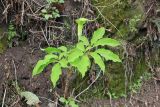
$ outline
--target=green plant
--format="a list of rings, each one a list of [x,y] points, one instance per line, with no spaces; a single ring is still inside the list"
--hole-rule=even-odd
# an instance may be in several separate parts
[[[137,91],[141,88],[142,84],[142,79],[141,78],[136,81],[136,82],[129,86],[129,89],[132,91],[130,92],[137,93]]]
[[[62,97],[58,100],[62,103],[66,105],[65,106],[69,107],[67,106],[76,107],[80,107],[74,102],[76,101],[72,98],[69,98],[67,99],[63,97]]]
[[[136,15],[131,19],[129,21],[129,27],[131,32],[136,32],[137,30],[137,28],[136,28],[139,21],[140,21],[142,16],[140,15]]]
[[[107,93],[110,98],[115,99],[122,97],[127,97],[127,94],[125,92],[121,93],[119,94],[121,95],[116,95],[116,93],[111,91],[107,91],[109,92]]]
[[[47,4],[48,3],[45,7],[45,8],[41,10],[41,14],[46,20],[53,19],[60,17],[60,15],[59,11],[56,7],[50,6],[54,3],[59,4],[60,3],[64,3],[64,0],[47,0]]]
[[[143,84],[143,81],[149,80],[152,76],[152,74],[147,72],[146,72],[141,76],[140,77],[140,78],[135,81],[132,85],[129,85],[129,90],[134,93],[137,93],[138,91],[138,89],[139,91]]]
[[[56,9],[56,7],[51,8],[53,9],[48,8],[42,9],[41,12],[42,16],[47,20],[60,17],[60,15],[58,9]]]
[[[53,65],[51,75],[51,82],[52,82],[54,87],[56,86],[58,79],[59,81],[60,76],[62,73],[62,69],[67,69],[67,78],[70,78],[72,74],[75,70],[73,69],[75,69],[82,75],[82,79],[86,74],[86,72],[90,69],[92,61],[93,58],[95,64],[97,64],[104,74],[105,71],[105,65],[104,61],[112,60],[114,62],[121,62],[121,61],[118,55],[117,55],[110,50],[103,48],[103,46],[110,46],[115,47],[121,44],[116,40],[109,38],[105,38],[103,37],[105,33],[105,28],[103,27],[100,28],[95,31],[94,32],[92,37],[90,41],[83,35],[82,30],[85,23],[90,20],[83,18],[79,18],[81,19],[77,19],[76,21],[78,25],[78,43],[73,46],[72,48],[63,46],[57,48],[53,47],[49,47],[45,49],[41,49],[47,53],[47,54],[44,58],[44,59],[38,61],[33,70],[32,75],[33,76],[34,76],[41,73],[44,69],[44,68],[50,64],[52,64]],[[67,86],[64,91],[64,97],[66,92],[67,94]],[[68,84],[69,81],[65,83]]]
[[[9,45],[9,47],[12,47],[12,41],[13,39],[16,35],[17,34],[14,26],[10,21],[10,23],[8,28],[7,37]]]

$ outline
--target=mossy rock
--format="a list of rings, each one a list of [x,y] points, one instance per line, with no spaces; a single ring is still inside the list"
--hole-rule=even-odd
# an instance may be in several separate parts
[[[100,11],[104,17],[102,17],[102,19],[104,18],[110,21],[113,25],[112,25],[109,23],[107,23],[106,27],[107,27],[113,32],[117,35],[122,36],[120,37],[126,38],[133,29],[134,27],[134,31],[135,31],[138,24],[142,19],[143,21],[143,15],[144,13],[142,5],[142,0],[136,0],[135,2],[131,2],[130,0],[100,0],[96,0],[92,3],[99,9],[99,12],[97,12],[98,15]],[[118,29],[119,31],[116,30]]]
[[[114,92],[114,96],[119,97],[123,97],[125,94],[125,88],[126,87],[127,90],[126,91],[129,91],[129,86],[136,82],[136,81],[140,79],[140,77],[142,77],[145,72],[147,72],[148,69],[144,59],[138,60],[140,59],[137,59],[132,62],[129,63],[132,64],[133,64],[133,71],[131,72],[126,71],[126,75],[125,73],[125,69],[123,65],[118,63],[114,63],[109,66],[106,73],[106,77],[110,78],[109,79],[108,86],[109,91],[113,94]],[[127,82],[127,86],[125,86],[125,84],[125,82]]]

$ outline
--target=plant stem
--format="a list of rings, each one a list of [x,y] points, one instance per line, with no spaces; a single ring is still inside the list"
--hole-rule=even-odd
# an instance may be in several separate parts
[[[65,83],[64,94],[64,98],[67,98],[68,94],[69,85],[71,76],[72,76],[72,70],[73,69],[69,68],[67,74]]]

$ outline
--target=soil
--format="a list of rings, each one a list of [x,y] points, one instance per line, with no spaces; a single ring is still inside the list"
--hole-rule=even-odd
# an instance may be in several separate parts
[[[12,103],[12,98],[15,96],[16,97],[17,92],[15,92],[15,95],[11,95],[13,94],[12,91],[16,91],[16,87],[13,84],[15,81],[18,81],[18,85],[22,88],[21,89],[30,91],[40,96],[48,98],[52,98],[52,94],[50,91],[52,85],[50,83],[49,77],[49,73],[47,69],[41,75],[37,77],[32,78],[32,77],[31,73],[34,65],[37,61],[37,60],[41,58],[42,54],[39,50],[32,48],[26,44],[24,42],[22,46],[14,47],[10,49],[7,50],[4,54],[0,56],[0,68],[1,73],[0,92],[1,98],[3,98],[4,91],[5,89],[7,90],[5,103],[10,107],[16,100],[15,101],[14,99]],[[18,107],[18,105],[14,105],[14,107]],[[1,99],[0,99],[1,101],[3,100]],[[23,107],[22,105],[21,107]],[[17,77],[17,80],[16,79]]]
[[[41,107],[50,107],[47,105],[51,104],[51,102],[45,99],[51,99],[55,102],[55,95],[53,95],[54,91],[53,91],[50,83],[49,76],[50,73],[49,68],[47,69],[39,76],[32,78],[31,72],[35,64],[43,55],[43,53],[37,49],[33,48],[36,46],[29,46],[27,42],[22,42],[20,46],[10,48],[2,55],[0,55],[0,69],[1,72],[0,77],[1,78],[0,85],[0,96],[1,96],[0,100],[2,101],[4,95],[5,89],[6,91],[5,103],[6,107],[30,107],[28,106],[27,106],[23,99],[20,99],[18,94],[17,94],[15,85],[12,84],[16,81],[16,78],[21,89],[32,92],[39,96],[41,101],[40,106]],[[104,99],[102,100],[98,99],[90,101],[87,102],[89,103],[85,103],[81,104],[81,107],[111,107],[109,106],[116,107],[124,107],[125,104],[129,107],[160,107],[160,82],[158,79],[152,78],[152,79],[145,82],[144,83],[140,91],[137,93],[129,96],[129,98],[122,98],[115,100]]]
[[[31,74],[34,66],[38,60],[42,58],[44,54],[38,47],[39,47],[39,43],[37,42],[31,43],[27,40],[19,43],[19,46],[14,47],[10,48],[4,53],[0,55],[0,73],[1,71],[0,78],[1,78],[0,85],[0,97],[1,95],[0,101],[2,102],[4,94],[5,96],[6,95],[5,99],[5,103],[6,107],[28,107],[23,99],[20,99],[15,86],[14,84],[16,80],[17,81],[19,86],[23,90],[32,92],[39,96],[41,101],[40,106],[41,107],[49,107],[51,106],[47,106],[52,103],[47,99],[50,99],[55,102],[56,98],[56,97],[54,90],[59,94],[64,90],[58,88],[53,90],[52,87],[49,77],[50,73],[50,67],[49,67],[41,74],[40,75],[33,78]],[[89,103],[84,103],[80,106],[82,107],[111,107],[109,106],[116,107],[124,107],[122,106],[126,105],[129,107],[160,107],[160,98],[159,100],[160,94],[160,79],[159,81],[160,76],[158,73],[160,72],[158,68],[157,69],[157,74],[154,76],[157,78],[153,78],[147,81],[145,81],[140,91],[137,93],[129,96],[129,98],[121,98],[116,100],[102,99],[104,100],[98,99],[87,102]],[[6,94],[5,94],[5,90],[6,90]]]

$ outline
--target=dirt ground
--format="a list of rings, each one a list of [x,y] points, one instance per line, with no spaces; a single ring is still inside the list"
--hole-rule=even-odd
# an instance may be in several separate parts
[[[42,58],[43,54],[40,50],[35,48],[37,46],[29,46],[27,42],[22,42],[20,46],[14,47],[9,49],[2,55],[0,55],[0,73],[1,71],[0,78],[1,78],[0,85],[0,100],[2,103],[5,94],[5,103],[6,107],[28,107],[24,101],[24,100],[20,98],[16,91],[16,88],[14,84],[16,80],[18,81],[18,85],[19,85],[21,89],[32,92],[39,96],[41,101],[40,106],[43,107],[51,107],[47,105],[52,103],[49,99],[53,100],[51,101],[56,101],[55,96],[56,95],[53,95],[54,91],[51,86],[50,81],[48,78],[50,73],[49,68],[47,69],[39,76],[32,78],[31,73],[34,66],[38,59]],[[88,103],[84,103],[80,106],[83,107],[124,107],[125,104],[129,107],[160,107],[160,81],[157,79],[152,79],[147,81],[143,84],[143,85],[140,91],[136,94],[132,95],[128,98],[123,98],[116,100],[109,100],[105,99],[101,100],[96,99],[95,101],[88,101]],[[55,90],[60,91],[62,90],[55,89]]]
[[[15,89],[16,88],[13,84],[16,82],[14,81],[18,81],[18,85],[24,90],[27,90],[36,93],[37,95],[49,98],[52,96],[52,93],[50,92],[51,86],[49,79],[46,78],[49,78],[49,74],[48,70],[45,70],[43,74],[37,77],[33,78],[32,79],[31,73],[34,65],[40,57],[41,55],[42,57],[42,53],[39,51],[26,45],[25,45],[21,47],[14,47],[10,49],[7,50],[6,53],[0,56],[0,67],[1,75],[0,90],[1,100],[0,98],[1,102],[4,94],[4,90],[8,90],[6,92],[6,98],[5,103],[8,104],[9,107],[18,99],[14,99],[17,98],[17,93]],[[17,104],[12,107],[19,107]],[[21,106],[20,107],[24,107],[22,106]]]

